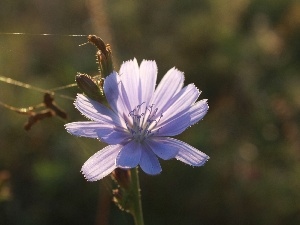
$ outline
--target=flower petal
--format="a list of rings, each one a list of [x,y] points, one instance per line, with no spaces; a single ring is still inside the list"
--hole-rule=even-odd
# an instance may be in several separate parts
[[[129,140],[130,136],[129,133],[124,130],[118,129],[114,129],[109,131],[111,131],[110,133],[104,131],[106,130],[102,130],[100,134],[100,132],[97,132],[98,136],[102,138],[99,138],[104,142],[108,144],[120,144],[125,142]]]
[[[158,131],[157,136],[173,136],[177,135],[181,133],[190,126],[191,117],[190,113],[188,113],[191,106],[196,100],[199,95],[199,91],[192,83],[184,88],[170,100],[170,102],[164,106],[163,110],[167,110],[162,115],[153,131],[153,132]]]
[[[175,118],[173,117],[171,121],[170,118],[167,122],[160,126],[153,129],[153,132],[156,132],[155,135],[160,137],[163,136],[174,136],[180,134],[190,126],[190,116],[188,113],[184,113],[186,114],[178,115],[180,117]]]
[[[182,89],[184,80],[184,76],[183,73],[175,68],[171,68],[165,75],[160,82],[154,93],[154,94],[151,100],[151,104],[154,104],[154,107],[159,109],[160,110],[163,108],[164,104],[165,106],[169,100]],[[160,114],[160,111],[156,113]]]
[[[89,98],[81,94],[78,94],[74,104],[77,109],[84,115],[88,118],[94,121],[100,121],[104,123],[112,123],[117,125],[118,126],[122,126],[120,119],[114,112],[106,107],[100,103]]]
[[[156,155],[150,150],[150,149],[147,148],[143,149],[140,162],[139,164],[141,168],[144,172],[148,174],[153,175],[159,174],[162,170],[159,162]]]
[[[141,144],[134,141],[132,141],[130,142],[124,146],[118,155],[116,161],[117,167],[123,168],[125,169],[129,168],[133,168],[137,166],[138,165],[140,161],[143,148]]]
[[[88,181],[96,181],[101,179],[111,173],[116,167],[115,160],[120,151],[122,147],[121,145],[110,145],[99,151],[89,158],[83,165],[81,170],[85,177]]]
[[[184,142],[171,138],[167,138],[170,142],[170,144],[179,149],[179,151],[175,158],[187,164],[194,166],[203,166],[205,163],[209,158],[206,154],[191,146]]]
[[[179,150],[178,148],[174,147],[174,145],[170,144],[170,142],[167,138],[163,137],[157,137],[147,140],[147,144],[152,151],[159,157],[165,160],[168,160],[174,158],[178,154]]]
[[[145,102],[147,106],[149,104],[154,92],[156,83],[157,75],[157,66],[155,61],[153,61],[143,60],[140,66],[140,75],[141,89],[139,90],[141,93],[141,95],[140,104],[144,102]]]
[[[124,142],[130,138],[129,133],[122,129],[119,129],[112,125],[108,124],[102,124],[98,122],[92,122],[89,121],[85,122],[75,122],[66,124],[65,126],[68,132],[74,135],[83,137],[94,138],[98,138],[102,141],[108,144],[119,144]]]
[[[86,122],[74,122],[66,124],[65,125],[66,130],[70,133],[77,136],[92,138],[98,138],[97,130],[98,132],[99,128],[99,127],[104,126],[98,122],[92,122],[88,121]]]
[[[191,117],[190,125],[192,125],[196,123],[202,119],[206,114],[209,108],[208,104],[207,103],[207,99],[205,99],[200,101],[199,101],[192,106],[189,111],[189,113]]]
[[[105,78],[103,87],[106,98],[110,106],[113,110],[114,112],[118,112],[120,107],[117,105],[119,97],[119,77],[117,73],[115,72],[114,72]]]
[[[163,120],[159,121],[158,126],[163,126],[164,123],[168,123],[168,121],[180,116],[189,110],[191,106],[195,103],[200,94],[199,90],[196,88],[194,84],[190,84],[185,87],[178,93],[164,106],[162,110],[163,116]]]
[[[140,84],[139,71],[139,67],[136,59],[132,60],[130,60],[125,62],[121,65],[120,72],[119,72],[121,84],[122,89],[123,100],[124,100],[127,106],[129,106],[129,110],[132,109],[138,105],[141,104],[140,99]],[[128,97],[128,101],[127,103],[127,99]]]
[[[106,98],[110,106],[116,114],[117,114],[122,118],[126,118],[131,109],[130,108],[129,100],[123,85],[121,82],[120,77],[116,72],[111,73],[108,77],[107,76],[104,82],[104,90]],[[123,116],[126,115],[125,117]]]

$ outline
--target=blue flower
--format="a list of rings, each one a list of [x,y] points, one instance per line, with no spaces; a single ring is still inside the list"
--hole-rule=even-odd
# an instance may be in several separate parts
[[[84,164],[81,171],[88,181],[93,181],[100,180],[117,168],[129,169],[138,166],[146,173],[152,175],[158,174],[162,171],[158,158],[165,160],[174,158],[192,166],[202,166],[209,158],[206,154],[183,142],[173,138],[167,137],[177,135],[181,133],[189,127],[202,119],[207,112],[208,106],[206,100],[197,101],[200,93],[193,83],[183,87],[184,78],[184,74],[180,71],[174,68],[169,70],[155,89],[157,76],[157,66],[155,61],[151,61],[143,60],[140,67],[135,59],[126,62],[122,64],[119,74],[115,71],[107,77],[104,82],[104,92],[110,108],[79,93],[74,104],[79,111],[91,121],[79,122],[75,122],[66,124],[67,131],[73,135],[99,139],[99,140],[108,144],[108,146],[99,151],[89,158]]]

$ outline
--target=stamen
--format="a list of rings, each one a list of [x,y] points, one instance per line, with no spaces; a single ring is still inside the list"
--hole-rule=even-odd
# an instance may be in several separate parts
[[[160,120],[162,116],[162,115],[157,119],[153,119],[157,114],[158,108],[154,108],[154,104],[150,105],[152,106],[147,106],[143,109],[146,111],[142,112],[143,108],[142,105],[146,103],[144,101],[143,103],[137,106],[131,111],[129,112],[128,116],[132,118],[132,122],[128,121],[128,119],[125,119],[126,126],[128,130],[132,135],[132,137],[135,141],[140,142],[144,141],[147,138],[154,135],[156,133],[158,133],[158,129],[154,134],[152,131],[157,125]]]

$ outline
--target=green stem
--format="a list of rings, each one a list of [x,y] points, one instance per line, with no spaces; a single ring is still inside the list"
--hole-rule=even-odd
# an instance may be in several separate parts
[[[134,218],[135,224],[136,225],[144,225],[143,215],[142,208],[141,198],[140,189],[139,179],[138,172],[138,167],[131,169],[131,177],[133,198],[133,203],[132,210],[131,212]]]

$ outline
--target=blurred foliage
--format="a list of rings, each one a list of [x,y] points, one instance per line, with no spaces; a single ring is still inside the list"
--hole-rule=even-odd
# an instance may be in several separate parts
[[[185,72],[187,83],[195,83],[203,92],[200,98],[209,98],[210,111],[203,121],[187,130],[179,138],[207,153],[211,158],[203,168],[192,168],[174,160],[162,162],[163,171],[161,175],[152,177],[141,173],[142,196],[146,224],[207,225],[221,224],[225,225],[254,224],[296,225],[300,223],[300,53],[300,3],[296,0],[233,0],[229,2],[220,0],[169,0],[135,1],[121,0],[99,1],[101,18],[91,13],[91,1],[69,1],[15,0],[0,3],[0,76],[7,76],[43,88],[51,88],[73,83],[77,72],[97,75],[97,66],[95,62],[95,48],[91,45],[77,46],[87,41],[85,37],[17,35],[5,35],[1,33],[8,32],[71,34],[87,34],[94,33],[103,38],[101,30],[95,30],[94,21],[103,19],[103,13],[107,13],[107,19],[112,37],[112,50],[117,54],[116,61],[124,61],[135,57],[140,61],[144,59],[156,59],[160,77],[173,66]],[[55,118],[47,119],[37,124],[27,133],[22,127],[28,118],[0,107],[0,224],[44,225],[51,224],[132,224],[131,218],[121,213],[107,200],[110,195],[109,178],[95,183],[87,183],[79,171],[85,159],[105,145],[94,140],[80,139],[67,134],[63,126],[65,121]],[[40,103],[43,97],[41,93],[1,83],[0,101],[18,107],[25,107]],[[72,101],[56,97],[55,101],[69,113],[69,122],[83,119],[72,105]],[[62,92],[74,97],[78,89],[74,88]],[[103,218],[109,214],[109,222]]]

